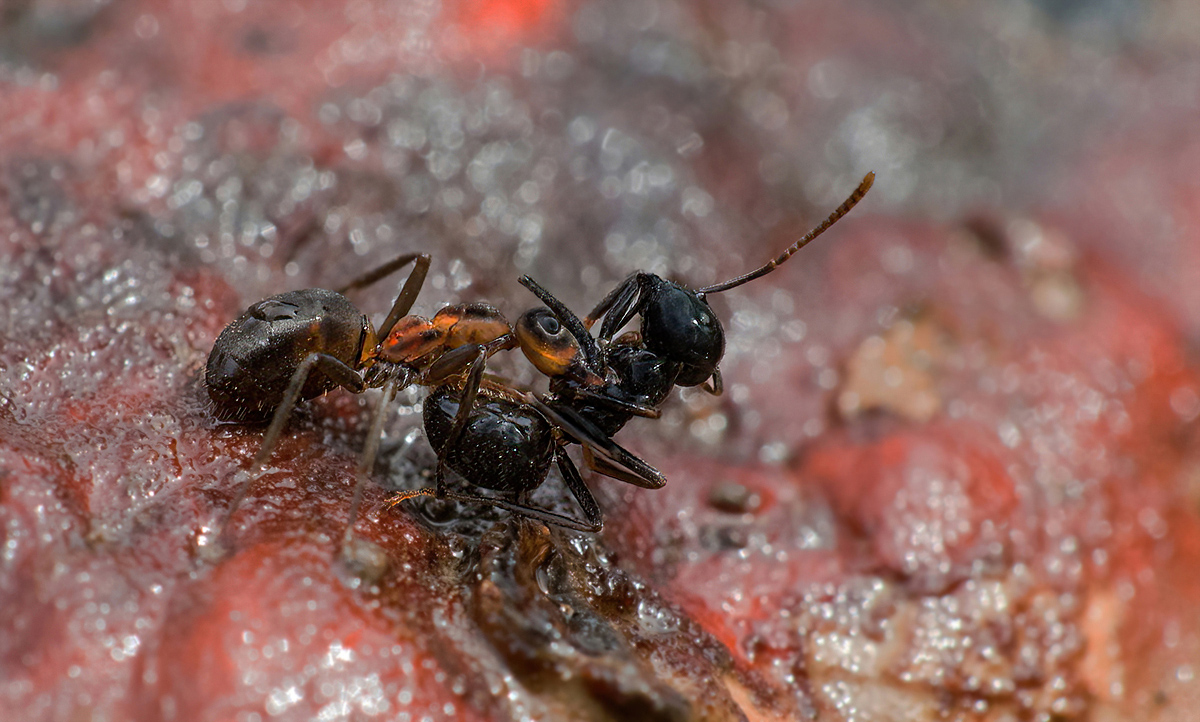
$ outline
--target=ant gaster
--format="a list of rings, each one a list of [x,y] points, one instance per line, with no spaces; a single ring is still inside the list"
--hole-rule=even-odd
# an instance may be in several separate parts
[[[648,489],[665,485],[663,474],[610,439],[632,416],[657,417],[657,409],[674,386],[704,386],[715,395],[723,390],[718,365],[724,353],[724,332],[705,296],[734,288],[769,273],[847,214],[871,188],[875,175],[869,172],[850,196],[828,218],[765,265],[728,281],[694,290],[645,272],[635,273],[609,293],[583,321],[527,275],[519,280],[547,305],[525,312],[513,329],[521,349],[538,370],[550,378],[550,394],[540,398],[482,380],[484,357],[480,356],[461,385],[444,385],[426,400],[424,418],[428,438],[439,455],[435,487],[402,492],[392,497],[392,505],[419,495],[495,505],[549,523],[585,531],[600,531],[603,523],[600,509],[564,449],[569,442],[581,444],[585,462],[593,471]],[[449,467],[474,486],[523,496],[543,483],[552,460],[559,468],[566,486],[584,511],[584,522],[516,501],[450,492],[445,484],[445,468]],[[613,338],[619,330],[640,314],[641,330]],[[599,338],[593,338],[588,330],[603,317]]]

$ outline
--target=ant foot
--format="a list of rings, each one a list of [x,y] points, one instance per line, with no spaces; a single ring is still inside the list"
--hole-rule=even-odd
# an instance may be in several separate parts
[[[364,586],[370,587],[378,584],[388,569],[390,562],[386,553],[379,545],[367,540],[358,538],[351,535],[339,546],[335,567],[340,580],[350,589],[357,589]]]

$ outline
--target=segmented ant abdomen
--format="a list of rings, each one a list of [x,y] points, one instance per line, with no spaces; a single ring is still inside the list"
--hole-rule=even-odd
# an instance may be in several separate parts
[[[696,386],[707,380],[716,369],[723,355],[725,344],[724,334],[720,323],[706,301],[691,290],[671,282],[657,279],[641,312],[642,318],[641,332],[647,349],[665,358],[679,363],[681,368],[674,384],[682,386]]]
[[[446,464],[472,485],[504,492],[518,492],[530,490],[540,485],[546,476],[553,458],[554,440],[549,423],[531,406],[502,398],[488,397],[481,393],[467,419],[458,441],[447,453]],[[459,397],[463,389],[444,384],[425,399],[423,415],[424,425],[430,445],[440,454],[447,443],[460,405]]]
[[[222,420],[245,421],[266,421],[280,403],[293,374],[311,353],[320,352],[336,358],[352,368],[359,368],[362,349],[372,332],[366,318],[342,294],[322,289],[306,289],[273,296],[251,306],[223,330],[213,347],[206,364],[205,382],[216,416]],[[310,375],[302,390],[302,398],[309,399],[325,393],[337,385],[316,368]]]

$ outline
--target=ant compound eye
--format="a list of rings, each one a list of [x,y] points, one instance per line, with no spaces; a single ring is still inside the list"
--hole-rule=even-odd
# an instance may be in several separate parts
[[[575,345],[574,340],[551,310],[543,307],[529,310],[516,323],[516,328],[519,334],[524,333],[532,346],[559,346],[564,344]]]

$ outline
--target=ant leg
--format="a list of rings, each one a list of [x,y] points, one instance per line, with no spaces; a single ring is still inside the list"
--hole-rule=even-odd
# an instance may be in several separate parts
[[[414,267],[394,303],[389,313],[377,334],[381,338],[386,338],[397,321],[410,310],[422,286],[430,266],[430,255],[423,253],[412,253],[402,255],[354,279],[345,285],[335,290],[341,294],[371,285],[406,265],[415,261]]]
[[[603,528],[603,515],[593,495],[584,482],[576,466],[567,455],[565,449],[559,447],[555,452],[555,460],[565,485],[572,494],[583,512],[589,527],[581,530],[585,531],[598,532]]]
[[[439,451],[435,475],[435,487],[399,492],[391,498],[390,507],[415,496],[434,496],[439,499],[451,498],[454,493],[447,490],[445,479],[446,460],[450,449],[457,445],[462,435],[481,384],[487,357],[487,348],[478,344],[472,344],[451,350],[441,357],[429,371],[436,371],[437,380],[430,380],[428,372],[421,382],[425,385],[435,385],[465,368],[469,369],[459,401],[459,407],[447,438]],[[452,354],[451,362],[444,365],[448,368],[440,368],[439,364]]]
[[[396,323],[410,311],[423,284],[430,266],[430,255],[421,253],[416,259],[413,269],[397,297],[383,324],[379,328],[377,334],[380,340],[387,338]]]
[[[705,391],[714,396],[720,396],[723,392],[723,381],[719,369],[714,368],[711,378],[711,384],[706,382],[703,386]]]
[[[584,515],[584,521],[551,511],[501,499],[448,492],[446,497],[455,500],[489,504],[544,523],[586,532],[599,532],[603,526],[603,516],[596,500],[585,484],[577,469],[561,446],[554,451],[554,458],[562,476],[564,484],[575,499]]]
[[[642,488],[655,489],[663,487],[666,483],[666,478],[654,467],[614,442],[592,423],[570,407],[564,406],[551,407],[532,395],[527,395],[527,401],[541,412],[557,426],[582,445],[588,446],[614,464],[625,468],[630,474],[629,478],[615,477]]]
[[[390,379],[384,384],[380,398],[373,414],[367,437],[356,474],[356,483],[343,536],[342,547],[343,557],[349,557],[348,551],[352,542],[353,530],[360,508],[366,480],[374,466],[375,459],[379,449],[386,412],[398,387],[405,388],[409,383],[409,373],[402,377]]]
[[[621,400],[586,388],[582,387],[570,390],[572,395],[608,409],[646,418],[656,419],[661,417],[661,410],[654,407]]]
[[[639,487],[645,487],[644,481],[639,477],[623,469],[604,457],[595,454],[591,446],[584,444],[582,447],[585,464],[589,469],[599,474]]]
[[[418,383],[425,386],[439,386],[455,376],[470,372],[474,364],[480,362],[481,355],[484,362],[498,351],[516,348],[516,338],[511,334],[506,334],[485,344],[472,343],[454,348],[444,353],[431,363],[422,374]]]
[[[481,358],[486,359],[488,348],[479,344],[468,344],[447,351],[429,365],[423,374],[420,381],[421,385],[430,386],[441,385],[451,378],[465,372],[469,374]]]
[[[481,384],[487,357],[485,347],[475,345],[475,359],[470,362],[469,369],[459,401],[459,406],[454,422],[438,455],[438,461],[435,479],[437,498],[446,498],[445,473],[446,463],[450,450],[458,445],[464,431]]]
[[[519,515],[548,524],[585,532],[599,532],[603,526],[603,517],[595,498],[585,485],[574,464],[560,447],[555,452],[555,460],[560,470],[565,485],[577,502],[584,514],[584,521],[554,512],[503,499],[478,495],[463,494],[446,490],[439,491],[427,488],[397,493],[389,502],[389,508],[405,500],[419,496],[432,496],[436,498],[463,502],[483,504],[504,509]]]
[[[296,369],[268,427],[259,450],[248,469],[242,471],[245,475],[238,492],[225,514],[220,527],[220,537],[224,537],[230,520],[250,490],[260,471],[269,459],[282,432],[299,399],[301,392],[312,371],[316,369],[341,386],[355,393],[362,393],[365,389],[365,383],[359,373],[335,357],[322,353],[312,353],[307,356]]]
[[[588,319],[592,323],[603,313],[604,321],[598,338],[603,341],[610,341],[622,327],[629,323],[642,308],[645,295],[645,273],[638,272],[632,275],[611,293],[589,314]]]
[[[539,285],[530,276],[524,275],[518,281],[536,295],[552,312],[574,338],[579,345],[580,349],[584,356],[584,362],[590,368],[596,368],[601,357],[600,351],[596,341],[585,326],[574,313],[548,291]]]
[[[641,272],[634,272],[609,292],[593,309],[583,321],[584,325],[590,329],[599,319],[610,311],[614,305],[622,305],[617,303],[618,298],[631,294],[638,285],[637,278]],[[624,300],[623,304],[628,304],[628,300]],[[624,313],[623,309],[618,315]]]
[[[424,256],[428,258],[428,254],[420,253],[409,253],[397,257],[355,278],[346,284],[334,290],[338,293],[343,295],[351,291],[369,286],[406,265]]]
[[[299,252],[312,241],[317,231],[321,226],[313,215],[305,213],[301,219],[297,221],[292,218],[295,214],[275,222],[279,237],[283,239],[292,239],[281,259],[285,264],[295,259]]]

